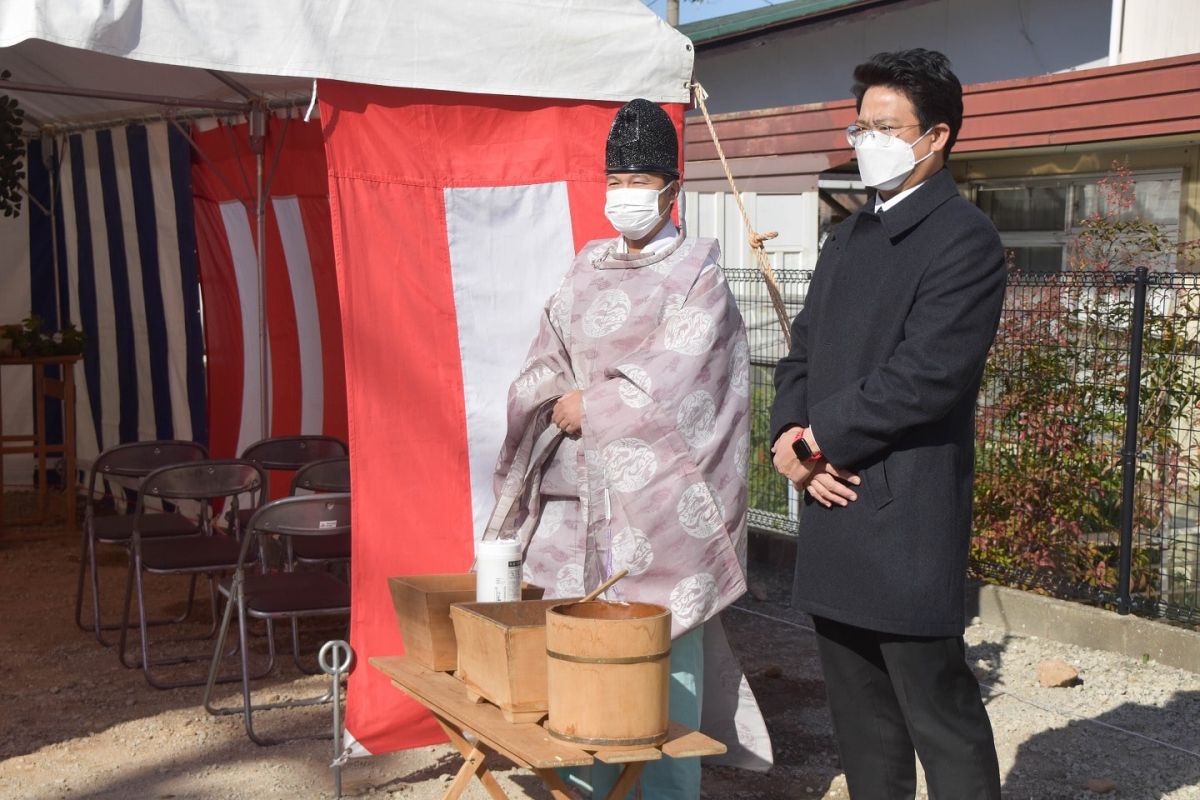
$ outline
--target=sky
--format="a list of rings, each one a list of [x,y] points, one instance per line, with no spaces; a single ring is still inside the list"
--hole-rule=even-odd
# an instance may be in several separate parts
[[[680,0],[680,23],[682,24],[766,6],[773,5],[780,0],[721,0]],[[661,16],[665,18],[666,8],[666,0],[643,0],[646,6]]]

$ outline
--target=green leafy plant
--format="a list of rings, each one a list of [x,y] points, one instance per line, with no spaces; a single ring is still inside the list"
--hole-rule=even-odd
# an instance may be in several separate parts
[[[972,563],[981,576],[1037,586],[1039,576],[1052,575],[1066,584],[1108,590],[1116,587],[1126,390],[1134,304],[1130,272],[1140,265],[1156,269],[1196,260],[1195,243],[1176,244],[1159,226],[1136,216],[1133,180],[1126,164],[1114,163],[1112,173],[1099,183],[1105,199],[1100,208],[1082,221],[1068,251],[1071,270],[1084,273],[1067,279],[1025,280],[1011,290],[995,344],[987,364],[977,422],[975,532],[971,549]],[[1194,291],[1173,290],[1146,303],[1144,327],[1139,442],[1133,520],[1141,547],[1135,548],[1131,591],[1153,597],[1158,577],[1152,532],[1164,524],[1170,505],[1200,465],[1183,435],[1200,398],[1200,377],[1194,367],[1195,344],[1189,328],[1200,315],[1200,300]]]
[[[75,327],[74,323],[68,323],[58,332],[45,331],[45,322],[38,314],[32,314],[19,325],[11,324],[0,327],[0,336],[9,339],[12,343],[15,354],[26,356],[35,356],[76,355],[84,352],[87,341],[86,335]]]
[[[788,487],[786,479],[776,472],[770,450],[773,444],[770,427],[771,409],[774,395],[770,369],[755,366],[751,398],[751,433],[749,459],[749,508],[786,517],[788,511]]]
[[[6,217],[17,217],[21,209],[21,184],[25,177],[24,163],[26,148],[22,130],[24,119],[24,112],[19,106],[17,100],[6,95],[0,95],[0,212]],[[12,75],[8,70],[0,71],[0,81],[8,79]]]

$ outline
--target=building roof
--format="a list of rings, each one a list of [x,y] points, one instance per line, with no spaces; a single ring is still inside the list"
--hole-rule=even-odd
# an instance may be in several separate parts
[[[964,120],[954,153],[983,153],[1172,136],[1200,136],[1200,53],[1159,60],[964,86]],[[816,175],[851,162],[855,154],[846,141],[844,130],[856,117],[855,101],[848,100],[715,115],[712,121],[741,189],[764,191],[803,190],[805,182],[815,185]],[[690,115],[685,132],[688,188],[702,191],[723,189],[725,178],[703,119]]]
[[[734,14],[711,18],[679,26],[679,31],[691,39],[695,45],[700,46],[759,33],[774,28],[810,22],[816,19],[839,15],[858,10],[862,7],[885,5],[896,0],[790,0]]]

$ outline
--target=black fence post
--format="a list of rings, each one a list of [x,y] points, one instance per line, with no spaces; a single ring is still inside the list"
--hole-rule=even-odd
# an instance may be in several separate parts
[[[1117,606],[1121,615],[1130,613],[1132,603],[1131,592],[1131,579],[1133,544],[1133,524],[1140,410],[1140,388],[1146,300],[1149,269],[1143,265],[1134,269],[1134,290],[1126,397],[1126,419],[1124,443],[1122,450],[1122,495],[1120,515],[1120,541]]]

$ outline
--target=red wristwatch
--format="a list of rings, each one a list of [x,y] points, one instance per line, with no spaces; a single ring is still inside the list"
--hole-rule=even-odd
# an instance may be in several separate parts
[[[792,443],[792,448],[798,459],[803,462],[812,462],[819,461],[823,456],[819,449],[814,451],[803,438],[808,429],[800,427]]]

